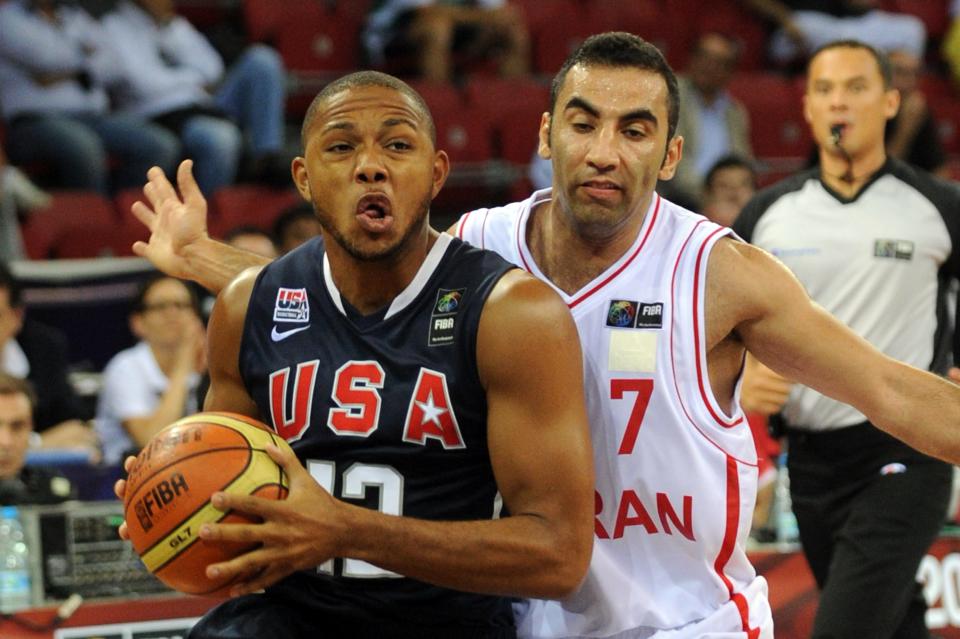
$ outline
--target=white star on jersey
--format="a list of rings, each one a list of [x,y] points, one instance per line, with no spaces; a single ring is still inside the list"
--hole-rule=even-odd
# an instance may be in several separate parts
[[[447,408],[439,407],[435,405],[432,394],[427,397],[427,402],[416,401],[416,404],[423,412],[421,423],[433,422],[439,427],[441,427],[440,416],[449,411]]]

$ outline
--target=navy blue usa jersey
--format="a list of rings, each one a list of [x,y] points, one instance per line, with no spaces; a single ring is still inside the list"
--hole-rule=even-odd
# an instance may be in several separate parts
[[[267,266],[257,278],[246,317],[239,360],[241,377],[265,419],[291,446],[314,478],[336,498],[391,514],[433,520],[487,520],[499,515],[499,498],[489,458],[486,424],[487,404],[476,366],[476,338],[480,315],[490,291],[511,265],[493,253],[479,250],[445,234],[439,237],[410,285],[382,312],[363,317],[353,310],[335,287],[321,240],[314,240]],[[286,579],[272,589],[317,612],[411,626],[482,628],[511,627],[513,622],[506,599],[456,591],[409,579],[356,559],[336,559]]]

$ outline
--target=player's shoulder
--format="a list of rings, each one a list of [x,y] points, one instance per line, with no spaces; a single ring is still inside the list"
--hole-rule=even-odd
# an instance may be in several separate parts
[[[799,191],[811,180],[819,180],[818,168],[811,168],[795,174],[758,191],[745,205],[738,216],[732,227],[736,233],[747,241],[751,241],[753,231],[762,216],[784,197]]]
[[[535,192],[525,199],[500,206],[475,209],[464,214],[460,218],[451,229],[451,233],[460,239],[475,245],[483,247],[489,244],[496,244],[499,240],[512,238],[516,227],[522,217],[528,214],[531,209],[541,203],[550,199],[551,189],[544,189]]]

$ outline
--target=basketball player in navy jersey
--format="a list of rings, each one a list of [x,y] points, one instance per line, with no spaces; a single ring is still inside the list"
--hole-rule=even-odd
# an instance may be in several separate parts
[[[267,420],[292,446],[297,458],[269,449],[290,477],[290,496],[282,502],[217,494],[213,504],[263,518],[262,525],[205,525],[199,535],[209,541],[257,543],[258,549],[208,568],[208,574],[237,578],[232,599],[204,616],[190,637],[515,637],[509,597],[562,597],[574,590],[584,575],[591,549],[592,472],[583,395],[579,344],[570,314],[552,290],[491,252],[482,251],[428,227],[428,207],[448,174],[447,154],[435,149],[433,122],[423,99],[406,84],[382,73],[360,72],[331,83],[314,100],[303,125],[304,154],[293,161],[294,182],[321,219],[324,234],[264,268],[246,270],[220,293],[209,324],[210,387],[204,409],[232,411]],[[165,180],[153,179],[147,195],[156,208],[175,193]],[[192,178],[179,184],[188,202],[202,200]]]
[[[597,480],[594,553],[587,579],[573,596],[557,602],[534,601],[522,619],[525,637],[727,637],[773,637],[765,584],[748,565],[743,547],[752,509],[750,480],[756,481],[755,464],[743,453],[750,434],[743,423],[737,397],[744,352],[748,349],[774,370],[857,407],[879,427],[929,454],[960,461],[960,387],[884,356],[814,304],[787,269],[766,252],[739,241],[722,228],[657,196],[656,181],[670,179],[682,155],[682,137],[676,134],[676,78],[656,48],[630,33],[607,33],[589,38],[569,59],[555,80],[551,108],[541,119],[540,153],[553,161],[553,187],[505,208],[476,211],[457,225],[457,232],[503,252],[554,285],[574,311],[584,348]],[[165,269],[215,288],[229,278],[231,267],[258,262],[207,238],[202,207],[178,199],[157,169],[146,190],[154,210],[140,204],[134,212],[152,230],[151,240],[134,248]],[[670,468],[643,465],[660,454],[676,460]],[[720,536],[714,523],[717,508],[728,507]],[[181,183],[189,185],[188,170],[180,168]]]

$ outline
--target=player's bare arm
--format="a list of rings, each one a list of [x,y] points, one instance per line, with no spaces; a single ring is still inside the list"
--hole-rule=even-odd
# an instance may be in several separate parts
[[[207,232],[207,204],[192,175],[192,160],[184,160],[177,169],[177,181],[179,195],[160,167],[153,167],[148,173],[148,181],[142,190],[149,204],[139,201],[132,206],[132,212],[150,231],[148,242],[138,241],[133,246],[134,253],[149,260],[161,271],[174,277],[195,281],[216,294],[246,268],[265,265],[268,259],[212,239]]]
[[[290,476],[290,496],[283,502],[218,494],[215,504],[260,516],[265,523],[253,525],[211,525],[200,533],[207,539],[259,541],[261,548],[208,569],[243,578],[231,594],[254,592],[297,570],[311,568],[334,556],[360,559],[413,578],[460,590],[521,596],[560,597],[574,590],[586,572],[592,544],[592,461],[582,387],[582,363],[576,330],[565,306],[547,286],[515,271],[502,278],[484,308],[478,335],[478,368],[488,394],[488,436],[492,465],[510,517],[487,521],[439,522],[392,516],[336,500],[320,488],[295,459],[276,456]],[[242,315],[233,317],[238,326],[221,326],[226,311],[221,309],[211,319],[211,394],[205,407],[209,410],[238,410],[241,406],[220,393],[222,383],[237,375],[235,346],[224,348],[217,342],[238,343]],[[249,296],[238,284],[226,289],[217,306],[237,292]],[[220,336],[223,329],[237,333]]]
[[[731,240],[722,240],[710,257],[707,287],[709,301],[725,300],[708,308],[708,338],[711,344],[721,344],[726,334],[740,341],[762,362],[778,373],[858,409],[875,425],[920,451],[956,463],[960,460],[960,388],[942,378],[887,357],[812,301],[801,285],[785,266],[761,249]]]

